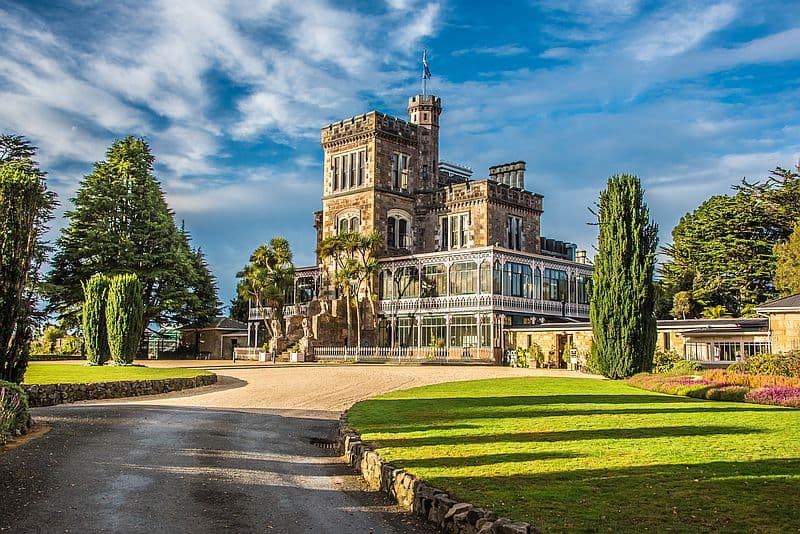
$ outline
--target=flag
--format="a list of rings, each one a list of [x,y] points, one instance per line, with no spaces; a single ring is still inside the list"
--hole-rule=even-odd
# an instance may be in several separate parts
[[[431,74],[430,70],[428,66],[426,54],[426,49],[424,49],[423,54],[422,62],[423,68],[423,79],[429,79],[431,78]]]

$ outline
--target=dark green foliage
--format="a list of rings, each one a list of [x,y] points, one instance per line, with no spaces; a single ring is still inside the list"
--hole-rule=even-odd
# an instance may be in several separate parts
[[[243,288],[244,280],[240,280],[238,284],[235,298],[230,301],[229,317],[238,321],[247,322],[249,317],[249,302],[247,297],[243,295]]]
[[[774,252],[777,260],[774,282],[775,287],[783,296],[800,293],[800,221],[799,221],[790,237],[783,243],[779,243],[775,245]]]
[[[135,274],[128,273],[115,276],[110,281],[107,300],[106,315],[109,348],[111,357],[117,365],[127,365],[132,363],[138,349],[143,327],[143,316],[144,308],[142,298],[142,285]]]
[[[677,293],[685,294],[688,302],[686,318],[695,317],[704,309],[721,306],[735,315],[741,315],[746,306],[762,302],[774,296],[772,282],[775,266],[773,250],[776,234],[765,222],[768,216],[753,197],[741,192],[733,196],[713,196],[692,213],[684,216],[672,232],[673,243],[663,248],[670,259],[661,269],[662,278],[674,288]]]
[[[110,359],[106,319],[106,310],[110,279],[104,275],[95,275],[83,284],[84,291],[83,318],[82,322],[85,344],[86,358],[92,365],[103,365]]]
[[[48,293],[51,309],[77,325],[83,296],[81,283],[95,274],[137,273],[142,284],[146,323],[154,321],[184,324],[206,321],[217,314],[219,307],[213,278],[200,251],[191,249],[188,234],[177,227],[160,186],[153,173],[154,158],[144,139],[129,137],[115,142],[107,152],[106,160],[96,163],[93,172],[84,178],[74,200],[74,208],[66,213],[69,223],[58,238],[52,269],[48,276]]]
[[[44,258],[45,248],[41,240],[55,202],[53,193],[47,191],[43,173],[30,158],[37,150],[21,137],[0,135],[0,379],[18,383],[22,381],[27,365],[32,334],[31,327],[36,300],[39,267]]]
[[[715,196],[707,200],[693,212],[684,216],[672,232],[673,243],[662,248],[668,259],[661,268],[661,275],[666,292],[673,295],[679,292],[688,292],[692,304],[690,317],[697,317],[703,309],[722,306],[735,316],[751,315],[754,306],[777,296],[773,281],[776,271],[776,253],[774,246],[787,240],[800,217],[800,174],[777,167],[766,180],[752,184],[743,181],[732,195]]]
[[[271,337],[281,338],[283,334],[284,326],[283,310],[288,292],[292,290],[294,282],[294,270],[293,257],[288,240],[277,237],[272,239],[269,244],[263,244],[256,248],[250,258],[250,262],[237,275],[241,280],[237,286],[240,298],[246,301],[250,301],[261,310],[265,326]]]
[[[0,446],[6,443],[8,439],[14,436],[24,434],[31,426],[31,418],[29,412],[28,398],[25,392],[18,384],[0,380]]]
[[[590,313],[593,331],[593,363],[603,375],[615,379],[628,377],[638,372],[650,370],[656,341],[656,320],[654,314],[655,300],[653,278],[657,241],[657,225],[651,221],[639,178],[631,175],[615,175],[608,180],[607,189],[600,193],[598,218],[599,238],[592,283]]]

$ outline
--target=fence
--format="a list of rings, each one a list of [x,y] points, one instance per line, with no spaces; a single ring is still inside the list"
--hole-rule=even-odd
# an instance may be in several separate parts
[[[357,361],[437,362],[471,362],[494,363],[495,359],[493,349],[489,347],[452,347],[448,348],[428,347],[314,347],[314,356],[316,360],[350,361]]]

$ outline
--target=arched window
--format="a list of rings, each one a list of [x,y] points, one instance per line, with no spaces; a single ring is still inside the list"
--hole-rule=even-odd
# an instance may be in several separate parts
[[[361,228],[360,210],[349,208],[337,214],[336,232],[339,234],[350,232],[360,232]]]
[[[503,293],[503,277],[502,268],[500,262],[496,261],[494,265],[493,280],[493,294],[499,295]]]
[[[399,210],[391,209],[387,219],[387,247],[398,249],[407,249],[411,248],[411,218],[406,212]]]
[[[488,260],[484,260],[480,265],[479,275],[480,293],[485,294],[490,294],[492,291],[492,271],[491,264]]]

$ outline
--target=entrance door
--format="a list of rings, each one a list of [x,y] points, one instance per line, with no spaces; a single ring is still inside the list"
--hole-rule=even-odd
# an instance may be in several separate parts
[[[568,335],[564,334],[558,334],[556,337],[556,360],[557,368],[565,368],[566,366],[563,360],[563,355],[565,347],[568,342]]]

